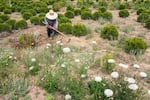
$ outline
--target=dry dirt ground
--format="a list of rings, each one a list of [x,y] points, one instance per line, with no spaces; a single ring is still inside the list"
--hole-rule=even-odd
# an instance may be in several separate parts
[[[30,25],[29,28],[22,30],[13,31],[13,33],[8,33],[11,35],[4,37],[0,37],[0,47],[3,48],[8,48],[13,46],[19,36],[24,33],[38,33],[39,35],[38,40],[37,38],[38,44],[38,46],[41,46],[47,44],[45,43],[50,43],[55,42],[59,40],[62,40],[66,46],[68,45],[72,45],[77,47],[80,48],[84,48],[87,52],[91,50],[92,49],[91,44],[92,46],[92,41],[96,41],[100,52],[110,52],[116,54],[118,63],[126,63],[130,66],[131,66],[136,63],[140,65],[142,69],[138,70],[131,69],[124,71],[131,75],[136,77],[136,74],[140,71],[145,71],[149,68],[150,62],[150,48],[148,48],[146,52],[143,56],[139,57],[142,58],[138,61],[132,56],[125,53],[124,52],[122,49],[111,46],[109,41],[104,39],[100,38],[99,33],[96,33],[95,30],[97,27],[101,27],[100,23],[98,21],[88,20],[81,20],[80,16],[77,16],[71,20],[73,24],[78,23],[83,23],[91,29],[92,33],[91,35],[81,37],[77,37],[70,35],[65,36],[67,37],[60,36],[62,35],[57,35],[57,37],[53,40],[47,38],[46,30],[45,26],[34,26]],[[127,35],[127,37],[136,36],[140,36],[144,38],[147,42],[149,45],[150,43],[150,31],[143,27],[143,25],[137,22],[136,23],[137,16],[135,12],[131,10],[130,11],[130,16],[126,18],[120,18],[118,15],[118,10],[115,10],[111,11],[113,15],[113,19],[112,23],[116,24],[121,35]],[[28,95],[30,95],[32,100],[44,100],[45,98],[45,91],[38,87],[33,84],[34,85],[30,86],[30,91]],[[102,73],[97,69],[92,69],[88,71],[88,75],[91,77],[95,75],[101,75]],[[124,27],[126,26],[130,26],[134,27],[134,30],[133,31],[129,33],[125,33],[120,30]],[[149,88],[150,90],[150,85],[141,80],[141,84],[147,88]],[[11,16],[15,19],[16,18],[18,19],[20,15],[16,16],[16,14],[12,14]],[[68,43],[67,41],[70,39],[70,40]],[[134,75],[133,73],[134,70]]]

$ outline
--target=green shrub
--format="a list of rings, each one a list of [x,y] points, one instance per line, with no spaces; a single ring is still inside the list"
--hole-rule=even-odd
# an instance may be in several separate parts
[[[103,13],[107,11],[106,7],[102,7],[104,6],[100,7],[99,6],[99,11]]]
[[[146,13],[147,11],[147,9],[145,8],[139,8],[136,13],[138,14],[136,15],[140,15],[142,13]]]
[[[46,13],[50,10],[46,7],[37,7],[36,10],[37,13]]]
[[[68,6],[67,7],[67,11],[72,11],[73,12],[74,11],[74,7],[70,5]]]
[[[98,5],[100,6],[107,7],[108,5],[107,1],[105,0],[98,0]]]
[[[8,24],[4,23],[0,23],[0,32],[4,32],[9,31],[11,30],[11,26]]]
[[[82,36],[87,35],[87,29],[85,25],[83,24],[78,23],[73,26],[73,30],[72,34],[76,36]]]
[[[122,10],[126,8],[125,4],[120,4],[119,6],[119,10]]]
[[[111,73],[114,69],[116,66],[115,62],[109,62],[109,60],[114,60],[115,61],[112,56],[111,54],[105,54],[102,58],[102,66],[101,67],[102,71],[109,73]]]
[[[69,18],[65,17],[59,17],[58,20],[59,24],[64,23],[71,23],[71,20]]]
[[[40,17],[34,16],[30,18],[30,22],[35,25],[39,25],[40,23]]]
[[[17,21],[15,24],[15,29],[24,29],[28,27],[26,26],[28,26],[26,21],[24,20],[19,20],[21,21]]]
[[[29,9],[28,12],[30,12],[34,17],[37,13],[36,10],[32,9]]]
[[[93,21],[94,20],[98,20],[99,18],[99,16],[100,18],[102,14],[98,11],[96,12],[94,12],[92,16]]]
[[[11,29],[15,29],[15,26],[16,20],[10,19],[5,22],[6,23],[9,25],[10,25]]]
[[[24,48],[29,47],[33,45],[34,42],[35,44],[35,41],[32,34],[21,34],[19,37],[19,46]],[[30,67],[32,66],[27,66]]]
[[[66,33],[67,34],[72,34],[72,29],[73,27],[71,23],[63,23],[59,25],[58,29],[62,32]]]
[[[45,17],[45,13],[41,13],[37,16],[41,17]]]
[[[119,11],[119,16],[124,18],[129,16],[129,14],[128,10],[124,9]]]
[[[22,16],[25,20],[30,19],[30,18],[32,15],[32,13],[28,12],[24,12]]]
[[[59,2],[55,2],[52,6],[52,7],[54,11],[58,11],[64,6],[64,2],[58,1]]]
[[[142,13],[137,17],[137,21],[143,23],[149,18],[149,15],[146,13]]]
[[[104,80],[103,80],[100,82],[94,81],[96,80],[92,80],[88,82],[88,86],[89,90],[88,88],[90,94],[94,96],[93,99],[90,100],[108,100],[103,98],[107,98],[106,97],[104,93],[104,90],[108,88],[109,88],[109,84]]]
[[[91,19],[92,17],[92,13],[88,11],[82,11],[81,14],[81,19]]]
[[[0,14],[0,18],[2,21],[3,22],[7,21],[7,20],[11,18],[7,15],[6,14],[2,14],[1,16]]]
[[[130,53],[135,55],[142,54],[146,51],[147,47],[148,47],[147,44],[142,38],[135,37],[133,38],[128,38],[125,42],[125,47],[124,45],[125,52]]]
[[[65,16],[69,18],[74,18],[75,15],[73,11],[69,11],[69,10],[65,12]]]
[[[145,26],[149,29],[150,29],[150,16],[145,22]]]
[[[4,14],[11,14],[12,12],[12,10],[10,9],[5,9],[3,10]]]
[[[76,16],[81,14],[81,10],[78,8],[74,10],[74,13]]]
[[[117,28],[113,25],[109,24],[105,26],[101,29],[101,34],[100,35],[102,38],[110,40],[114,40],[118,38],[118,33]]]
[[[112,20],[112,16],[113,17],[111,12],[107,12],[107,11],[103,13],[102,12],[102,17],[107,20],[110,21]]]

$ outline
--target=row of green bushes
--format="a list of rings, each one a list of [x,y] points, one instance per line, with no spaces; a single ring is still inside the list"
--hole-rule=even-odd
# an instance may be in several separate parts
[[[7,20],[5,23],[0,23],[0,32],[12,31],[10,30],[14,29],[24,29],[28,27],[26,26],[28,26],[26,21],[24,20],[17,21],[12,19]]]
[[[150,9],[147,9],[143,7],[141,9],[140,7],[137,11],[137,16],[138,14],[137,20],[138,22],[143,23],[144,23],[146,28],[150,29]]]

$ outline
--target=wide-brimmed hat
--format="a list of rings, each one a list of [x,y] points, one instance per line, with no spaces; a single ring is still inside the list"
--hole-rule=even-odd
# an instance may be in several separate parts
[[[53,20],[57,19],[58,15],[57,13],[52,10],[51,10],[46,14],[46,18],[51,19],[49,20]]]

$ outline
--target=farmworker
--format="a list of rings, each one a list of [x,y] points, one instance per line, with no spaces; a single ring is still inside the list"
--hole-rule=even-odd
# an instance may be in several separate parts
[[[58,19],[57,21],[58,14],[52,10],[50,10],[46,15],[44,21],[45,19],[45,23],[47,27],[47,32],[48,38],[52,36],[52,39],[54,39],[54,36],[58,33],[56,31],[58,28]]]

